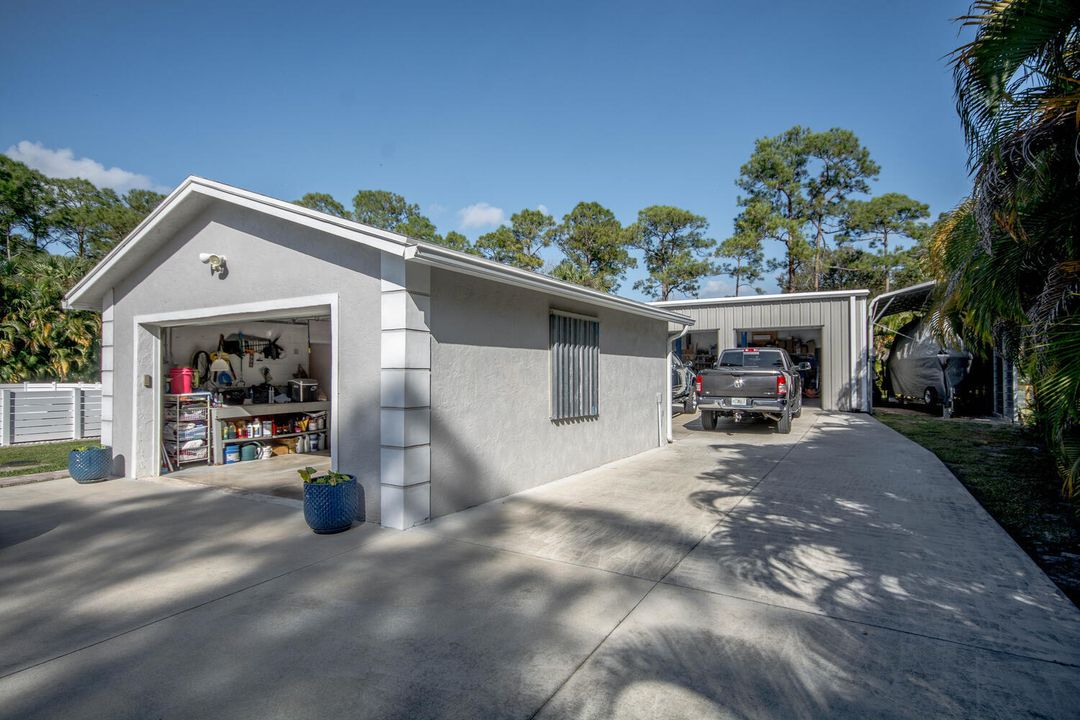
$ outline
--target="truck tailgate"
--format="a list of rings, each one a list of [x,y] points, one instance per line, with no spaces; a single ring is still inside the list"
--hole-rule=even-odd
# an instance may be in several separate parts
[[[702,396],[723,397],[776,398],[777,374],[775,370],[731,369],[715,369],[702,372]]]

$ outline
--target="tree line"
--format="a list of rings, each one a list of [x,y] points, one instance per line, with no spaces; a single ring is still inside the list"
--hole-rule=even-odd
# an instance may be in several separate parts
[[[0,229],[3,233],[4,257],[9,260],[21,253],[41,253],[58,250],[63,254],[82,260],[97,261],[136,227],[165,197],[151,190],[133,189],[122,195],[109,188],[99,188],[89,181],[81,178],[50,178],[18,161],[0,154]]]
[[[657,204],[640,210],[634,223],[624,226],[611,210],[596,202],[580,202],[560,220],[536,209],[521,209],[502,225],[472,241],[454,230],[441,236],[432,221],[401,195],[381,190],[360,190],[353,199],[351,210],[327,193],[308,193],[295,202],[299,205],[532,271],[546,271],[558,278],[606,292],[618,291],[627,271],[638,266],[637,250],[648,274],[632,286],[652,299],[668,300],[677,295],[696,296],[704,278],[719,274],[732,278],[736,296],[747,290],[760,292],[760,282],[771,272],[783,292],[868,288],[875,294],[925,279],[929,208],[926,204],[894,191],[869,198],[870,184],[881,170],[852,131],[837,128],[819,132],[797,126],[777,136],[758,139],[749,160],[741,167],[737,185],[743,192],[731,235],[720,243],[709,236],[707,218],[682,208]],[[563,257],[545,269],[542,250],[555,246]],[[766,260],[768,242],[775,242],[780,255]]]
[[[98,380],[100,319],[98,313],[62,311],[62,296],[120,240],[131,232],[165,197],[157,192],[137,189],[121,194],[107,188],[99,188],[85,179],[52,178],[0,154],[0,300],[0,383],[45,379],[74,380]]]
[[[797,125],[782,134],[757,140],[750,158],[741,168],[737,184],[742,193],[732,236],[719,245],[718,255],[727,261],[723,269],[739,286],[759,281],[767,271],[777,273],[775,279],[783,292],[868,288],[875,294],[924,279],[929,206],[903,194],[892,192],[869,198],[870,182],[877,178],[881,169],[852,131],[836,128],[818,132]],[[766,241],[776,242],[782,253],[765,262],[763,249]]]
[[[796,126],[783,134],[758,140],[736,183],[743,193],[731,235],[720,243],[710,236],[708,219],[687,209],[658,204],[641,209],[633,222],[624,225],[610,209],[595,201],[581,201],[560,219],[533,208],[513,212],[508,222],[472,240],[456,230],[441,234],[415,203],[387,190],[359,190],[348,207],[327,193],[310,192],[294,202],[305,207],[531,271],[540,272],[604,292],[618,292],[628,272],[641,262],[647,274],[632,286],[647,297],[660,300],[696,296],[705,278],[719,274],[733,278],[736,294],[759,291],[766,272],[774,272],[782,291],[868,287],[876,292],[921,279],[928,207],[906,196],[893,193],[865,198],[880,169],[851,131],[836,129],[818,133]],[[96,378],[99,325],[97,314],[61,311],[62,295],[165,198],[157,192],[138,189],[121,194],[83,179],[50,178],[6,156],[0,156],[0,228],[3,245],[0,267],[0,382],[53,378],[64,380]],[[545,267],[544,250],[557,248],[559,259]],[[780,255],[766,262],[767,243],[775,243]]]
[[[596,202],[580,202],[559,221],[538,209],[523,209],[511,215],[510,222],[478,237],[475,243],[456,230],[440,235],[432,221],[421,213],[419,206],[392,192],[380,190],[360,190],[353,199],[351,211],[327,193],[309,193],[294,202],[299,205],[407,236],[413,239],[438,244],[526,270],[544,271],[543,249],[557,246],[563,259],[547,270],[555,277],[608,293],[618,290],[628,270],[638,265],[630,251],[641,250],[650,276],[633,286],[651,297],[667,299],[674,293],[697,293],[700,279],[713,272],[713,265],[704,257],[716,243],[703,236],[708,224],[704,217],[675,207],[652,206],[639,211],[637,222],[625,227],[611,210]]]

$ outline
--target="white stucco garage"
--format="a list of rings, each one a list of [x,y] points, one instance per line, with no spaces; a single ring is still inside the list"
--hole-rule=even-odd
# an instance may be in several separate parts
[[[113,449],[116,473],[129,477],[150,477],[161,473],[162,384],[171,367],[161,341],[177,328],[263,322],[317,322],[327,329],[330,466],[357,476],[366,491],[368,519],[400,529],[665,443],[670,421],[663,404],[670,391],[666,358],[673,335],[693,321],[674,311],[606,294],[348,221],[213,181],[190,177],[68,294],[65,306],[102,313],[102,440]],[[199,255],[225,256],[227,272],[212,272]]]

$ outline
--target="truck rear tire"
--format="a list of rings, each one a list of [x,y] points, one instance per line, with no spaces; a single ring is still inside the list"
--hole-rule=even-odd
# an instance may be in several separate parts
[[[796,419],[800,417],[801,415],[802,410],[802,406],[801,401],[798,408],[792,415],[792,417]]]
[[[781,434],[787,434],[791,433],[792,417],[789,410],[783,413],[777,425],[778,431]]]
[[[702,411],[701,418],[702,427],[706,430],[715,430],[717,423],[717,413],[710,411]]]

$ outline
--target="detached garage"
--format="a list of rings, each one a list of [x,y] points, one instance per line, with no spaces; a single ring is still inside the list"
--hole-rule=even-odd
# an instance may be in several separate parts
[[[670,388],[667,358],[671,339],[693,321],[673,311],[601,293],[203,179],[189,178],[67,295],[65,306],[102,313],[102,441],[114,450],[114,473],[131,478],[175,474],[278,471],[295,478],[294,466],[317,463],[357,476],[364,487],[368,519],[399,529],[652,448],[666,441],[668,419],[663,411]]]
[[[806,384],[819,396],[823,410],[857,411],[870,412],[870,399],[866,391],[868,362],[867,329],[867,289],[657,302],[654,306],[687,316],[695,322],[689,332],[679,340],[677,350],[684,360],[699,366],[711,365],[719,352],[726,348],[743,347],[783,347],[798,361],[809,361],[815,369]]]

